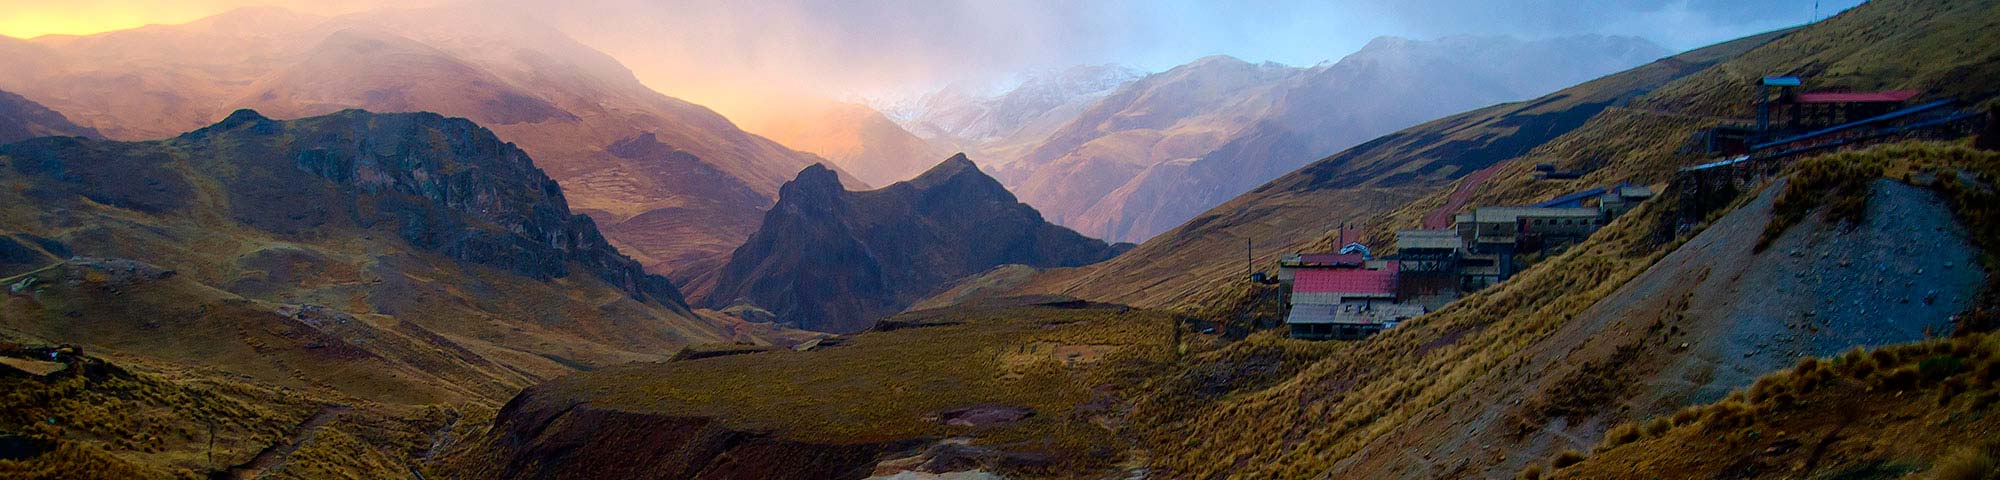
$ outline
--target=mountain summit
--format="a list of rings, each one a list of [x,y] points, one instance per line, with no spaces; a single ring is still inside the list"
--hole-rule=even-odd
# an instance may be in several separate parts
[[[774,312],[781,322],[812,330],[850,332],[866,329],[874,320],[903,309],[917,300],[945,288],[949,282],[1007,263],[1047,267],[1079,266],[1107,259],[1125,250],[1045,222],[1038,212],[1022,203],[963,154],[957,154],[911,180],[870,191],[846,191],[834,171],[818,164],[807,168],[780,189],[779,202],[767,214],[761,229],[733,254],[721,272],[720,284],[704,303],[716,307],[749,304]]]

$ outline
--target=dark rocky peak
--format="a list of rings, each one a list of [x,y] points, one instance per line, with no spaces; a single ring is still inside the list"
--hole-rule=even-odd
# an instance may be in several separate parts
[[[779,203],[798,202],[825,202],[839,198],[846,191],[838,173],[823,164],[815,163],[800,171],[796,178],[780,188]]]
[[[874,320],[900,310],[956,280],[1006,263],[1043,267],[1070,267],[1101,261],[1124,250],[1046,222],[1033,208],[1019,202],[998,182],[983,172],[962,153],[946,160],[916,178],[876,190],[845,191],[836,171],[821,165],[810,166],[782,188],[777,206],[768,212],[759,231],[733,253],[705,304],[718,308],[748,304],[774,313],[780,322],[820,331],[851,332],[867,328]]]
[[[1016,203],[1018,199],[999,182],[984,172],[962,152],[951,157],[915,178],[904,183],[922,193],[924,202],[931,203],[944,201],[964,204],[996,202],[1006,204]]]
[[[957,153],[909,181],[920,186],[941,183],[967,173],[984,176],[978,170],[977,165],[970,161],[964,153]]]
[[[261,129],[256,133],[275,133],[276,121],[269,118],[252,109],[245,108],[236,110],[215,124],[182,135],[181,139],[192,140],[198,140],[224,132],[248,129]]]

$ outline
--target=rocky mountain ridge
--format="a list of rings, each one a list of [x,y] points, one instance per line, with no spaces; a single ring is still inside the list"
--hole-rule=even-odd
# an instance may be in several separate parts
[[[768,213],[760,230],[734,252],[722,271],[718,288],[701,303],[717,308],[750,303],[776,314],[780,322],[811,330],[851,332],[868,328],[875,319],[897,312],[955,280],[1004,264],[1023,264],[1046,267],[1083,265],[1107,259],[1128,248],[1109,245],[1048,223],[960,153],[916,178],[871,191],[847,191],[832,170],[817,166],[807,168],[781,190],[779,203]]]

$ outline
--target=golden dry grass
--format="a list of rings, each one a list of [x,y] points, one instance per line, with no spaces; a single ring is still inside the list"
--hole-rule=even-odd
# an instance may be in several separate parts
[[[1055,459],[1050,471],[1074,471],[1106,466],[1123,456],[1126,444],[1117,438],[1118,412],[1085,405],[1130,390],[1170,360],[1177,317],[1159,312],[1100,306],[1088,308],[994,307],[908,313],[889,320],[898,328],[849,336],[841,344],[802,352],[783,350],[661,363],[637,363],[569,376],[544,385],[554,394],[590,402],[593,408],[672,416],[709,418],[732,430],[763,432],[783,439],[822,444],[876,443],[963,435],[976,437],[978,443],[1048,454]],[[989,427],[951,427],[926,416],[942,411],[985,404],[1012,405],[1034,409],[1035,415],[1019,422]]]

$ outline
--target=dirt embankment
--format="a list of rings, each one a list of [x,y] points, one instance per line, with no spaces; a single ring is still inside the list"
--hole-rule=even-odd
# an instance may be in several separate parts
[[[1768,372],[1787,368],[1803,357],[1827,357],[1855,348],[1906,343],[1950,333],[1952,317],[1969,307],[1985,279],[1973,244],[1938,196],[1925,189],[1883,179],[1873,184],[1865,216],[1859,224],[1842,224],[1817,213],[1787,230],[1761,253],[1753,248],[1768,221],[1779,184],[1718,221],[1548,337],[1540,339],[1500,374],[1473,384],[1407,428],[1378,440],[1335,470],[1337,474],[1381,478],[1510,477],[1527,463],[1567,449],[1588,450],[1612,425],[1669,414],[1685,406],[1712,402]]]
[[[538,388],[526,390],[503,407],[483,443],[450,464],[449,478],[570,479],[630,478],[635,479],[788,479],[813,480],[866,478],[884,453],[909,449],[911,445],[890,443],[820,444],[783,439],[759,433],[734,430],[705,418],[636,413],[597,408]]]

